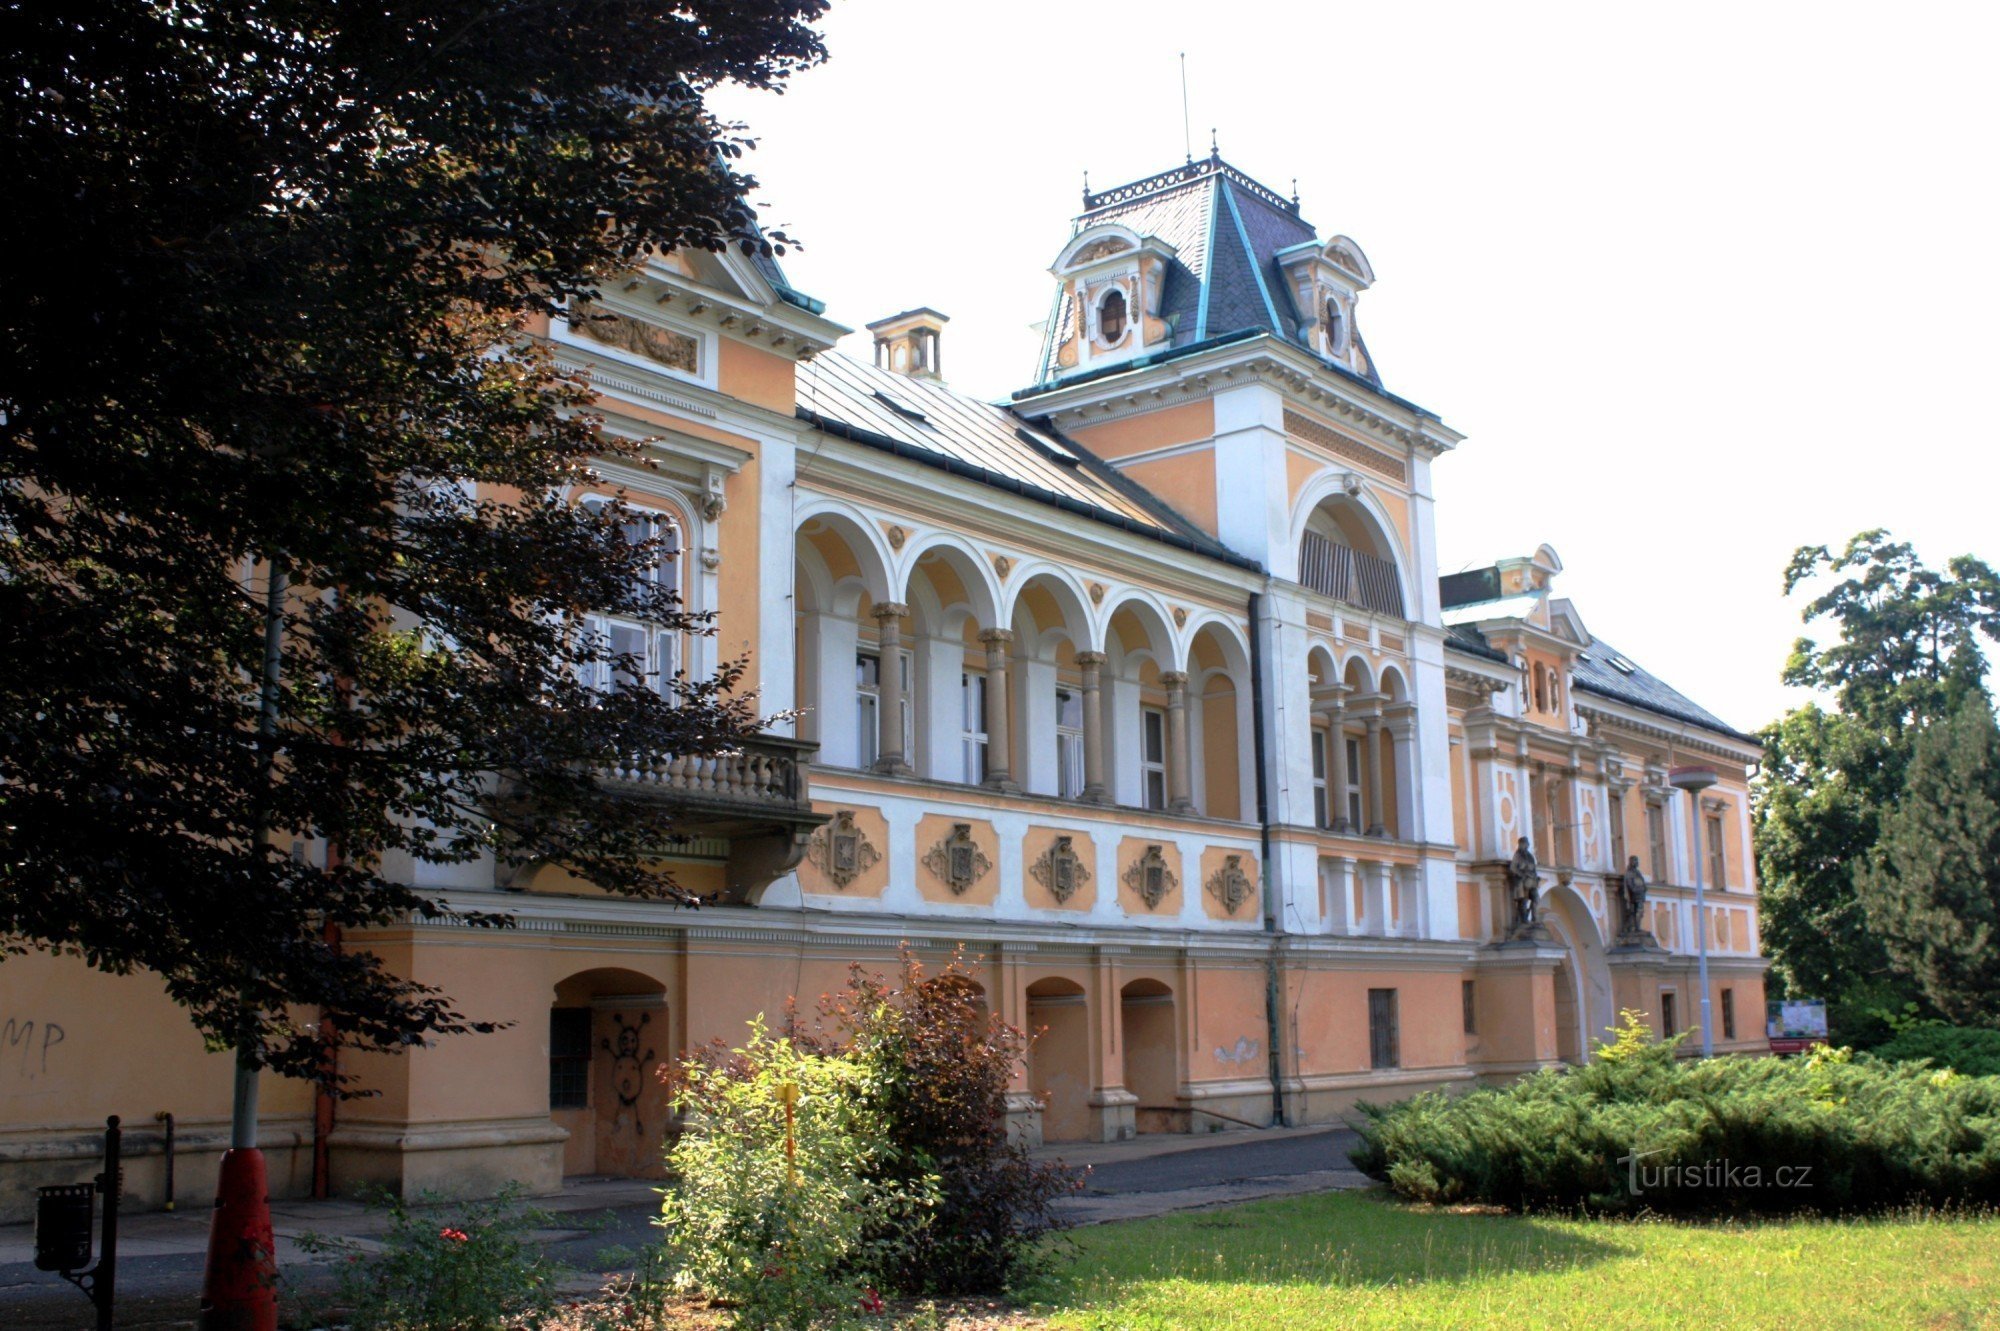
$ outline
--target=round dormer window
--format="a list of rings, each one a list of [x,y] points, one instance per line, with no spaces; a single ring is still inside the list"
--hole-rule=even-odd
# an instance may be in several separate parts
[[[1107,345],[1113,345],[1122,340],[1126,330],[1128,319],[1126,299],[1123,291],[1114,288],[1099,301],[1097,320],[1100,340]]]

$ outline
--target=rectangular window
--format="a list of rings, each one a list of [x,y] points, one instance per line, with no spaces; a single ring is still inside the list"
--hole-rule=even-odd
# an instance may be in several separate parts
[[[1347,820],[1357,832],[1364,828],[1362,805],[1362,788],[1361,783],[1363,772],[1360,741],[1353,738],[1344,738],[1347,761],[1348,789],[1346,793]]]
[[[1654,882],[1666,882],[1668,878],[1668,860],[1666,810],[1663,803],[1649,801],[1646,810],[1646,821],[1648,837],[1651,877]]]
[[[1312,788],[1315,825],[1322,828],[1330,826],[1331,820],[1329,814],[1327,763],[1328,732],[1315,728],[1311,733]]]
[[[1141,796],[1144,809],[1165,810],[1167,803],[1166,758],[1166,717],[1162,709],[1147,707],[1141,709]]]
[[[961,674],[963,718],[963,766],[962,779],[968,784],[982,784],[987,778],[987,726],[986,675],[968,671]]]
[[[1371,1067],[1377,1069],[1389,1069],[1399,1067],[1399,1043],[1397,1025],[1397,991],[1392,988],[1371,988],[1368,992],[1368,1009]]]
[[[877,653],[857,653],[855,681],[856,695],[856,745],[857,767],[871,768],[880,756],[879,704],[880,662]]]
[[[643,686],[663,692],[682,668],[680,634],[625,616],[592,615],[588,619],[588,628],[607,639],[611,654],[628,659],[618,666],[609,661],[598,662],[590,686],[603,693]],[[679,525],[664,513],[628,509],[621,527],[629,544],[653,543],[652,556],[639,573],[636,581],[645,589],[657,587],[679,599],[681,572],[681,534]],[[582,502],[591,509],[599,509],[611,502],[601,497],[589,497]]]
[[[1476,1035],[1476,1001],[1475,980],[1463,980],[1461,985],[1463,1030],[1466,1035]]]
[[[1711,814],[1706,817],[1708,867],[1712,886],[1717,889],[1725,889],[1727,885],[1726,862],[1723,818],[1718,814]]]
[[[589,1106],[590,1035],[592,1011],[588,1008],[553,1008],[550,1013],[549,1056],[550,1067],[549,1096],[551,1109],[583,1109]]]
[[[1058,779],[1058,793],[1062,798],[1075,799],[1083,795],[1086,774],[1085,765],[1082,695],[1072,690],[1059,687],[1056,691],[1056,732]]]
[[[1736,1040],[1736,1022],[1732,988],[1725,987],[1720,990],[1721,1019],[1723,1038],[1727,1040]]]
[[[1625,868],[1627,856],[1624,823],[1624,803],[1622,794],[1612,791],[1608,796],[1608,817],[1612,858],[1612,867],[1615,872],[1622,872]]]
[[[1663,991],[1660,996],[1661,1038],[1671,1038],[1680,1032],[1677,1017],[1677,997],[1675,993]]]

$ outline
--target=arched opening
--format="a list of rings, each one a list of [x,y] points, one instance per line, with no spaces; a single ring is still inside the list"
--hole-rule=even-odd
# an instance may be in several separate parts
[[[1255,799],[1246,789],[1244,777],[1251,771],[1252,758],[1247,745],[1253,736],[1247,655],[1240,640],[1212,622],[1198,630],[1189,646],[1188,675],[1191,780],[1196,810],[1212,817],[1237,821],[1250,815]]]
[[[1042,1109],[1042,1139],[1047,1142],[1078,1141],[1089,1139],[1089,1097],[1091,1089],[1088,999],[1081,984],[1055,976],[1031,982],[1026,991],[1028,1024],[1033,1037],[1028,1060],[1029,1087]]]
[[[1077,653],[1089,651],[1088,619],[1079,590],[1066,579],[1049,571],[1029,576],[1015,595],[1011,618],[1013,665],[1010,682],[1013,705],[1009,709],[1016,746],[1015,779],[1028,792],[1068,799],[1082,798],[1087,782],[1084,718],[1085,706],[1083,672]]]
[[[1159,810],[1168,808],[1168,694],[1162,676],[1174,668],[1173,639],[1162,609],[1144,599],[1134,596],[1115,606],[1108,620],[1105,637],[1104,710],[1111,799],[1129,807]]]
[[[577,973],[556,984],[549,1014],[548,1044],[550,1116],[569,1136],[564,1147],[564,1176],[661,1177],[664,1169],[664,1136],[668,1123],[667,1097],[658,1073],[671,1056],[664,983],[638,972],[620,968],[600,968]]]
[[[990,735],[986,674],[986,648],[979,635],[996,624],[996,598],[985,567],[957,545],[940,542],[917,552],[910,566],[904,599],[910,607],[906,647],[911,657],[911,696],[906,705],[915,719],[909,763],[917,772],[936,780],[978,785],[987,779]]]
[[[796,683],[801,737],[818,741],[820,763],[864,769],[874,766],[884,754],[884,716],[892,710],[903,722],[904,738],[889,734],[889,748],[908,751],[907,736],[912,733],[907,684],[912,664],[900,617],[887,624],[875,611],[893,604],[884,555],[859,522],[846,514],[828,512],[808,517],[799,527],[795,541]],[[890,638],[885,666],[885,627]]]
[[[1344,317],[1338,299],[1330,296],[1325,300],[1325,336],[1328,355],[1339,356],[1345,352],[1347,337]]]
[[[1612,987],[1603,941],[1588,904],[1573,889],[1559,884],[1545,892],[1539,911],[1567,955],[1557,968],[1555,993],[1558,1057],[1571,1064],[1586,1061],[1615,1021]]]
[[[1303,586],[1335,600],[1400,619],[1405,617],[1404,601],[1391,538],[1356,500],[1344,494],[1330,496],[1320,502],[1307,518],[1299,550],[1298,580]]]
[[[1098,308],[1098,323],[1100,339],[1107,346],[1118,344],[1125,334],[1128,317],[1126,299],[1122,290],[1114,288],[1101,299]]]
[[[1135,1120],[1138,1133],[1184,1131],[1188,1129],[1187,1116],[1179,1106],[1179,1072],[1173,991],[1164,983],[1150,978],[1128,982],[1120,991],[1120,1012],[1123,1049],[1123,1084],[1136,1098]]]

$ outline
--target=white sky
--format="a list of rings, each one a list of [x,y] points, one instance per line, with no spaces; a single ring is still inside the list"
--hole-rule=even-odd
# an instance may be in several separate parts
[[[1356,312],[1386,386],[1436,412],[1470,438],[1435,466],[1441,568],[1448,572],[1552,543],[1567,566],[1558,583],[1591,629],[1737,727],[1756,728],[1791,702],[1776,676],[1799,624],[1780,579],[1791,550],[1886,525],[1936,565],[1961,552],[2000,562],[1994,512],[2000,433],[1984,410],[2000,356],[2000,209],[1997,205],[2000,9],[1969,5],[1731,4],[1174,4],[838,0],[824,28],[832,58],[779,97],[728,92],[714,104],[763,140],[751,159],[764,220],[803,239],[787,275],[851,327],[921,303],[951,315],[942,354],[952,384],[994,398],[1027,384],[1052,291],[1046,269],[1068,234],[1085,169],[1100,190],[1177,164],[1184,157],[1178,53],[1187,51],[1196,156],[1217,126],[1224,158],[1283,193],[1296,175],[1307,221],[1362,244],[1379,278]]]

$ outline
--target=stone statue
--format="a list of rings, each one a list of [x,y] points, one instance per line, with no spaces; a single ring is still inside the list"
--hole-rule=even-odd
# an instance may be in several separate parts
[[[1513,932],[1526,933],[1537,928],[1537,897],[1540,880],[1540,871],[1535,857],[1529,846],[1526,836],[1518,838],[1516,850],[1509,863],[1506,872],[1511,900],[1514,907]]]
[[[1639,857],[1629,856],[1627,865],[1618,883],[1618,891],[1621,908],[1620,938],[1651,937],[1645,925],[1645,910],[1648,888],[1647,880],[1639,867]]]

